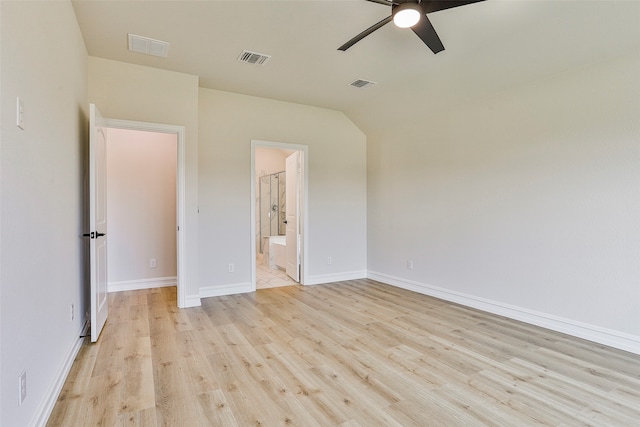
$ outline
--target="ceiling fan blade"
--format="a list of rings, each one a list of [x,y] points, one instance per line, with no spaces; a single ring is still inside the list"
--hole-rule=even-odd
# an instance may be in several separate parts
[[[393,6],[391,5],[397,4],[395,2],[386,0],[365,0],[367,1],[384,5],[389,6]]]
[[[389,16],[370,27],[365,30],[344,44],[338,48],[338,50],[345,51],[356,43],[372,33],[393,20],[392,16]]]
[[[435,54],[445,49],[440,39],[431,23],[426,15],[421,17],[420,21],[415,25],[411,28],[414,32],[433,52]]]
[[[485,0],[433,0],[429,1],[425,0],[420,3],[425,14],[447,9],[467,5]],[[369,0],[367,1],[373,1]]]

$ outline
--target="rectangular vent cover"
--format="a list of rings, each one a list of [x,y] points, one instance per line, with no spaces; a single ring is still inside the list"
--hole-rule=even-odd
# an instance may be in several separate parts
[[[363,89],[370,87],[378,83],[375,82],[362,79],[358,79],[348,84],[351,86],[356,88]]]
[[[271,56],[245,50],[238,56],[238,61],[257,65],[264,65],[271,57]]]
[[[132,34],[128,34],[128,49],[133,52],[141,53],[164,58],[168,57],[169,43],[167,42]]]

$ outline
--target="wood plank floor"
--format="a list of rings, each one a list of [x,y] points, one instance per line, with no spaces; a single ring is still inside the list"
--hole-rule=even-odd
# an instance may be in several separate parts
[[[541,425],[566,426],[640,426],[640,356],[610,348],[368,280],[360,280],[308,287],[296,286],[261,290],[249,294],[204,299],[202,307],[177,310],[175,287],[110,294],[110,315],[98,344],[84,343],[47,425],[52,426],[274,426],[518,426]]]

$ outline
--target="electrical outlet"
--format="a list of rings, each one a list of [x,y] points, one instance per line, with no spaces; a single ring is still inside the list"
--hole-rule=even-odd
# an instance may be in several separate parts
[[[72,321],[74,320],[75,316],[74,304],[72,302],[70,310],[71,320]]]
[[[156,268],[157,266],[157,262],[155,258],[151,258],[153,259],[150,259],[149,263],[149,267],[152,268]]]
[[[413,260],[407,260],[407,269],[409,270],[413,270],[414,268],[414,264]]]
[[[332,257],[330,256],[328,257],[327,258],[327,264],[330,265],[332,264]]]
[[[235,267],[233,263],[229,263],[228,266],[228,271],[229,273],[233,273],[235,271]]]
[[[21,374],[19,375],[18,380],[18,401],[20,407],[26,398],[27,393],[26,376],[26,370],[23,370]]]

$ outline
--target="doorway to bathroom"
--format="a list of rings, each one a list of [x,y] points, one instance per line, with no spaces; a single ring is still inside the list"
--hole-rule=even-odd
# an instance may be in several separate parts
[[[251,216],[252,220],[252,289],[261,289],[293,285],[304,283],[305,269],[305,257],[306,201],[307,176],[305,166],[307,147],[301,145],[261,141],[252,141],[252,212]]]

